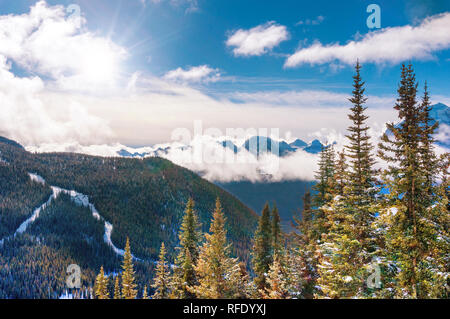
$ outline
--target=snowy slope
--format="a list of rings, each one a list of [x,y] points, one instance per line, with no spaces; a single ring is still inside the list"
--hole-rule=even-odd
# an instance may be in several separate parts
[[[55,199],[62,193],[69,195],[74,203],[84,207],[88,207],[91,211],[94,218],[98,220],[104,221],[104,229],[105,227],[104,239],[105,243],[109,245],[113,249],[116,254],[123,256],[124,254],[124,250],[117,248],[113,243],[111,239],[111,235],[113,230],[112,224],[107,221],[100,215],[98,211],[93,204],[89,202],[89,197],[86,195],[77,192],[73,190],[68,190],[55,186],[51,186],[52,193],[47,201],[35,209],[29,218],[27,219],[18,227],[13,236],[23,233],[27,230],[28,226],[34,222],[39,216],[42,211],[51,204],[51,202]],[[33,173],[29,173],[30,179],[37,183],[45,184],[45,179],[38,175]],[[4,243],[4,239],[0,240],[0,245]]]

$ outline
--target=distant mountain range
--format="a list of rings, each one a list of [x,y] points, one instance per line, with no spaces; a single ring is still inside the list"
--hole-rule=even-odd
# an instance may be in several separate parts
[[[311,154],[316,154],[320,152],[323,146],[323,145],[320,141],[316,139],[309,143],[307,143],[301,139],[297,139],[290,143],[282,140],[275,140],[269,137],[263,136],[254,136],[247,139],[240,146],[236,145],[237,143],[230,140],[217,140],[216,142],[224,148],[231,149],[235,154],[245,150],[257,157],[265,153],[271,153],[278,156],[283,157],[293,153],[299,150],[302,150]],[[163,157],[173,150],[187,150],[192,149],[192,145],[185,145],[177,143],[173,144],[156,145],[153,147],[146,147],[134,149],[132,148],[124,148],[117,151],[118,155],[126,157],[141,157],[158,156]]]

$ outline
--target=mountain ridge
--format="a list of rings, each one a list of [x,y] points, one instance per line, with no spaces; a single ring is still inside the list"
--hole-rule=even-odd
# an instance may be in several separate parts
[[[48,153],[34,154],[26,151],[18,145],[1,139],[0,187],[0,239],[7,238],[0,249],[0,282],[9,276],[12,270],[7,259],[20,254],[22,259],[14,261],[15,266],[25,261],[34,265],[36,258],[51,258],[42,254],[51,254],[58,258],[58,270],[51,270],[51,275],[59,278],[53,271],[61,271],[67,257],[73,264],[86,260],[85,266],[91,275],[103,264],[108,272],[117,272],[120,265],[114,252],[124,248],[126,237],[130,238],[133,255],[143,260],[156,260],[162,241],[171,253],[168,257],[173,260],[178,242],[178,231],[188,198],[193,197],[197,213],[202,224],[202,230],[207,232],[217,196],[221,199],[227,221],[228,236],[232,246],[232,254],[247,263],[250,257],[251,239],[257,225],[257,214],[231,194],[194,173],[165,159],[155,157],[143,159],[103,157],[72,153]],[[74,226],[61,210],[65,206],[75,213],[84,209],[90,211],[77,227],[92,224],[95,220],[92,209],[94,205],[104,222],[95,226],[96,238],[101,238],[100,246],[92,246],[94,242],[86,236],[79,236],[76,242],[66,239],[59,244],[63,232],[57,230],[55,223],[65,223],[60,227],[67,228]],[[56,198],[43,207],[38,217],[14,236],[15,232],[32,214],[35,209],[46,203],[55,187],[64,190],[62,200]],[[152,275],[153,264],[139,264],[142,281],[146,284]],[[97,253],[111,257],[100,257],[89,262],[82,252],[73,250],[78,246],[95,257]],[[106,220],[111,226],[110,240],[114,245],[105,244]],[[61,283],[51,279],[48,284],[60,294]],[[42,297],[43,290],[37,295],[23,295],[18,291],[16,297]],[[44,214],[53,223],[45,222],[48,228],[43,228],[41,219]],[[26,271],[27,276],[36,275],[40,266]],[[88,197],[88,204],[84,205],[81,195]],[[86,234],[91,234],[95,230],[85,228]],[[20,282],[10,287],[20,287],[24,283]],[[78,205],[72,195],[80,197]],[[37,277],[32,277],[28,282],[34,282]],[[39,234],[38,229],[46,231]]]

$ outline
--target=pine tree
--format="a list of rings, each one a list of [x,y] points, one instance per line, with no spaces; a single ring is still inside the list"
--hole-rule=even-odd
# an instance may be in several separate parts
[[[313,215],[314,215],[314,233],[319,236],[316,240],[321,241],[321,234],[325,234],[328,232],[330,225],[324,210],[338,193],[335,177],[335,171],[336,167],[334,146],[330,146],[323,146],[320,154],[319,165],[319,169],[316,173],[315,177],[318,182],[313,187],[316,193],[313,199],[313,204],[315,207]]]
[[[273,236],[272,238],[271,220],[269,204],[266,203],[260,216],[257,229],[254,236],[254,244],[252,254],[253,259],[252,262],[255,275],[254,281],[258,291],[264,291],[268,287],[267,276],[272,260]]]
[[[427,83],[425,81],[424,93],[420,107],[420,124],[422,128],[421,133],[420,157],[421,166],[425,180],[425,193],[423,195],[424,199],[428,201],[429,205],[433,200],[433,184],[439,164],[439,161],[434,151],[433,145],[435,141],[433,135],[438,127],[439,123],[437,121],[433,121],[430,117],[431,106]]]
[[[108,288],[108,278],[109,277],[105,276],[103,266],[101,266],[100,271],[100,272],[97,276],[95,282],[95,296],[99,299],[109,299]]]
[[[121,299],[120,285],[119,282],[119,275],[117,275],[115,279],[114,290],[114,294],[113,298],[116,299]]]
[[[431,166],[423,162],[424,156],[433,156],[431,148],[428,144],[433,130],[427,123],[428,95],[427,90],[421,105],[416,101],[417,87],[414,71],[411,65],[402,65],[401,80],[399,85],[397,102],[394,108],[398,111],[398,115],[402,122],[396,126],[391,123],[387,125],[392,135],[384,134],[380,146],[379,156],[391,165],[384,173],[384,182],[390,190],[380,214],[380,221],[384,226],[386,241],[386,258],[390,264],[396,265],[399,269],[393,276],[396,288],[395,292],[397,297],[406,298],[426,298],[435,296],[437,286],[442,292],[447,275],[442,276],[442,265],[442,254],[446,254],[449,248],[448,241],[442,236],[448,236],[448,209],[445,213],[447,200],[438,190],[430,190],[433,180],[437,175],[437,170]]]
[[[206,238],[205,242],[201,247],[197,265],[195,267],[196,273],[198,280],[198,284],[193,287],[188,287],[188,289],[196,294],[198,298],[214,299],[223,298],[234,298],[241,293],[237,290],[240,277],[240,269],[237,259],[229,257],[230,246],[227,242],[225,224],[226,221],[219,199],[217,199],[210,228],[210,234],[205,234]]]
[[[124,257],[122,265],[122,297],[125,299],[135,299],[137,295],[137,286],[135,282],[135,272],[133,268],[133,258],[130,247],[129,238],[127,237],[126,241]]]
[[[160,250],[159,261],[157,262],[156,275],[152,287],[155,288],[155,292],[152,297],[154,299],[168,299],[170,291],[169,290],[169,286],[170,274],[169,267],[166,261],[166,252],[164,242],[163,242]]]
[[[355,67],[356,73],[353,77],[354,81],[353,86],[353,95],[349,100],[353,105],[351,112],[347,117],[352,121],[352,125],[348,128],[349,134],[346,136],[349,141],[349,145],[345,145],[348,152],[347,156],[350,160],[349,183],[349,188],[347,195],[352,195],[352,201],[358,206],[371,202],[375,193],[374,184],[375,180],[374,176],[375,172],[373,168],[374,160],[371,154],[373,146],[370,142],[370,138],[366,132],[370,129],[366,124],[368,117],[365,113],[367,107],[363,107],[368,99],[364,96],[365,88],[360,74],[361,66],[358,61]]]
[[[327,233],[323,234],[319,247],[318,261],[317,270],[319,275],[317,281],[317,286],[321,288],[315,292],[315,297],[338,298],[352,298],[359,294],[359,290],[364,284],[364,277],[361,273],[361,264],[358,257],[358,253],[362,250],[362,246],[353,233],[354,231],[351,227],[353,223],[351,212],[343,205],[343,201],[335,200],[324,208],[325,214],[329,221],[330,227]]]
[[[192,198],[190,198],[186,206],[185,213],[183,217],[181,228],[179,235],[180,245],[178,248],[179,252],[175,264],[174,274],[172,280],[172,289],[171,298],[180,298],[185,299],[193,298],[196,296],[189,292],[187,288],[189,286],[193,286],[197,284],[197,280],[194,267],[197,263],[201,238],[201,224],[199,223],[197,215],[194,210],[194,202]]]
[[[350,134],[346,136],[349,140],[349,145],[345,145],[349,154],[341,153],[335,172],[335,178],[337,182],[340,196],[334,198],[324,209],[329,229],[322,237],[318,270],[320,275],[318,282],[322,292],[318,296],[338,298],[366,297],[370,292],[365,288],[365,280],[369,274],[367,273],[375,251],[375,235],[371,228],[374,220],[373,207],[375,196],[375,172],[373,168],[374,161],[370,152],[373,147],[367,134],[368,127],[365,123],[368,118],[364,113],[367,108],[363,106],[367,99],[364,95],[364,85],[360,73],[361,65],[357,62],[355,69],[353,96],[349,100],[353,105],[348,116],[352,123],[348,130]],[[347,169],[346,157],[351,159]]]

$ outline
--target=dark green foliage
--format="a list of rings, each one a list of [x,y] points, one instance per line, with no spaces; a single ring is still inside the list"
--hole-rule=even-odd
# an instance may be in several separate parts
[[[14,241],[6,241],[4,246],[0,251],[0,298],[58,298],[65,288],[66,272],[67,266],[71,264],[76,264],[76,260],[65,252],[58,249],[39,242],[38,239],[27,234],[24,234],[16,237]],[[83,269],[82,274],[82,282],[84,287],[91,282],[95,276],[93,269]]]
[[[0,239],[7,236],[12,235],[22,222],[26,220],[34,209],[47,201],[52,192],[50,187],[31,181],[29,175],[24,171],[15,165],[0,162]]]
[[[66,289],[67,267],[71,264],[76,264],[80,266],[82,274],[82,287],[92,287],[98,270],[103,265],[106,273],[119,271],[121,258],[103,241],[104,223],[94,218],[88,208],[75,205],[68,195],[61,194],[55,201],[40,213],[40,217],[33,223],[29,227],[25,233],[10,240],[5,240],[4,246],[0,250],[0,298],[58,298]],[[136,267],[137,279],[141,285],[149,281],[154,267],[153,262],[139,262]]]
[[[177,248],[178,250],[172,283],[173,287],[172,296],[174,298],[194,298],[196,295],[188,291],[187,287],[192,287],[197,284],[197,280],[195,270],[194,268],[197,263],[201,240],[202,240],[201,225],[198,220],[198,216],[194,210],[194,201],[190,198],[187,203],[179,233],[180,244]]]
[[[273,243],[271,219],[269,204],[267,203],[264,208],[260,217],[257,230],[256,230],[254,239],[253,256],[252,262],[255,275],[255,284],[258,290],[264,291],[269,288],[267,280],[267,275],[273,259],[272,253]]]
[[[448,172],[444,172],[443,183],[440,187],[436,182],[439,170],[431,144],[433,140],[431,135],[438,126],[430,123],[429,112],[429,101],[428,92],[426,86],[422,103],[417,102],[417,83],[412,65],[402,65],[400,82],[397,101],[395,107],[402,122],[398,125],[388,124],[388,129],[392,132],[392,136],[385,134],[382,138],[379,155],[391,165],[384,173],[384,179],[391,191],[382,204],[385,208],[383,216],[385,222],[388,226],[385,233],[386,247],[385,254],[390,261],[400,266],[401,271],[396,273],[391,279],[395,284],[395,296],[407,296],[411,298],[431,298],[442,295],[447,280],[445,274],[448,270],[448,253],[450,245],[448,238],[449,217],[444,188]],[[396,208],[396,213],[392,214],[392,207]]]
[[[104,223],[93,217],[90,209],[86,207],[78,206],[71,200],[70,196],[62,193],[58,197],[53,203],[41,212],[39,217],[31,224],[27,230],[28,233],[38,238],[47,245],[62,251],[76,260],[78,265],[83,269],[86,268],[99,269],[103,264],[105,271],[117,269],[119,265],[119,259],[115,253],[103,240],[104,230]]]
[[[353,86],[353,95],[349,100],[353,105],[350,109],[351,113],[347,117],[352,121],[352,125],[348,129],[349,134],[345,136],[349,139],[349,144],[345,146],[348,152],[347,156],[350,160],[350,170],[348,175],[349,187],[347,194],[351,195],[355,204],[359,205],[369,203],[373,197],[375,192],[373,187],[375,180],[374,178],[375,172],[373,168],[374,160],[371,151],[374,147],[370,142],[370,138],[367,133],[369,129],[366,123],[368,117],[365,113],[367,107],[363,106],[368,99],[364,96],[365,88],[360,74],[361,66],[358,61],[355,68],[356,73],[353,77],[354,81]]]

